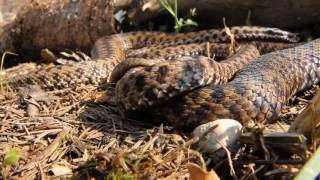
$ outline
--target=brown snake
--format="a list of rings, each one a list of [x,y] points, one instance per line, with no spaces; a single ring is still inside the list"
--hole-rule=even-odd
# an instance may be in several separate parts
[[[192,127],[220,118],[231,118],[236,119],[247,125],[251,124],[255,121],[265,122],[267,120],[274,120],[278,117],[282,105],[291,97],[298,92],[309,87],[314,83],[318,83],[320,76],[320,38],[307,44],[266,54],[259,57],[247,64],[237,72],[231,81],[223,85],[216,85],[216,83],[211,83],[205,87],[186,92],[182,95],[172,99],[168,102],[164,104],[157,102],[166,95],[170,97],[170,93],[175,92],[181,83],[171,83],[166,87],[161,87],[161,81],[169,77],[160,73],[150,75],[145,72],[150,72],[159,71],[159,69],[165,69],[169,71],[171,66],[166,64],[160,64],[156,66],[147,67],[131,70],[123,77],[117,85],[117,89],[119,102],[126,111],[147,109],[155,104],[162,104],[149,111],[152,115],[157,117],[162,121],[166,122],[176,127]],[[198,65],[193,70],[189,68],[187,62],[185,67],[190,69],[188,77],[188,82],[195,83],[197,87],[201,86],[201,82],[206,81],[206,73],[215,75],[215,71],[220,68],[214,64],[207,68],[208,59],[204,58],[203,62],[199,61]],[[141,82],[147,82],[149,87],[140,86]],[[123,86],[130,86],[130,91],[126,90]],[[127,81],[135,77],[133,82]],[[185,81],[184,77],[178,77],[181,79]],[[232,70],[232,63],[228,63],[231,67]]]
[[[116,92],[117,102],[123,111],[147,111],[161,120],[178,127],[191,127],[220,118],[234,118],[246,124],[253,120],[263,121],[275,119],[278,115],[282,104],[295,93],[309,86],[319,75],[319,48],[320,42],[315,41],[306,45],[271,53],[258,57],[256,46],[261,53],[266,53],[276,49],[281,49],[294,46],[291,42],[299,41],[298,35],[273,28],[249,27],[232,27],[231,31],[240,43],[250,43],[256,45],[242,45],[239,53],[220,63],[200,55],[206,55],[206,42],[210,42],[210,49],[218,56],[225,56],[230,54],[228,44],[222,44],[229,41],[229,37],[224,30],[210,30],[179,34],[169,34],[157,32],[138,32],[115,35],[100,38],[96,43],[92,51],[94,60],[50,67],[38,71],[28,77],[16,78],[19,82],[36,83],[47,89],[70,87],[82,83],[98,83],[102,78],[110,80],[111,72],[119,63],[124,64],[129,62],[125,70],[119,70],[120,76],[115,73],[113,81],[117,81]],[[136,62],[148,67],[134,67]],[[147,61],[155,59],[159,60],[151,63]],[[252,43],[251,40],[264,40]],[[232,79],[228,84],[220,85]]]
[[[60,89],[68,87],[73,87],[79,84],[98,84],[102,78],[108,80],[115,66],[127,58],[145,58],[150,59],[162,57],[165,59],[172,59],[186,55],[199,55],[203,54],[205,50],[203,48],[206,41],[211,43],[212,52],[218,55],[222,54],[224,56],[229,53],[229,47],[225,44],[220,45],[219,43],[228,42],[229,38],[224,29],[213,29],[204,31],[175,34],[158,32],[134,32],[121,34],[117,34],[100,38],[96,42],[91,52],[93,60],[84,62],[53,66],[46,66],[35,72],[19,75],[20,72],[16,70],[8,70],[9,79],[13,82],[19,82],[16,84],[32,83],[37,84],[46,89]],[[243,27],[234,27],[230,29],[235,35],[236,39],[240,41],[264,40],[269,41],[265,43],[260,41],[256,43],[260,46],[261,51],[268,52],[280,48],[293,47],[290,43],[300,41],[297,34],[291,33],[274,28],[248,27]]]

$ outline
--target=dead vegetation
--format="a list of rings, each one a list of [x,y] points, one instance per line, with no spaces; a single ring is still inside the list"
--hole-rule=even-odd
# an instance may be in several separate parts
[[[122,176],[128,175],[134,177],[158,177],[177,176],[186,175],[186,171],[185,166],[187,162],[192,161],[199,163],[204,163],[201,155],[188,147],[193,144],[193,140],[188,140],[185,135],[180,135],[175,133],[167,134],[165,128],[147,128],[144,123],[121,118],[116,108],[112,105],[101,105],[90,102],[90,98],[95,95],[90,92],[92,88],[87,87],[76,91],[68,90],[64,92],[52,92],[48,95],[53,97],[53,101],[48,105],[40,105],[40,113],[34,117],[25,117],[28,113],[24,108],[26,105],[19,102],[19,96],[14,92],[7,92],[1,95],[1,119],[2,119],[0,136],[1,142],[0,152],[2,161],[7,152],[13,148],[19,148],[21,157],[17,166],[10,167],[6,167],[2,163],[2,177],[15,177],[15,175],[28,179],[32,179],[36,177],[54,177],[63,171],[72,176],[84,177],[84,179],[91,177]]]
[[[243,135],[243,142],[239,143],[236,151],[232,153],[231,162],[225,158],[219,159],[214,155],[198,153],[195,145],[198,139],[192,138],[188,132],[178,131],[166,126],[157,126],[143,122],[124,118],[119,112],[111,98],[104,104],[93,102],[100,95],[96,87],[88,86],[82,86],[75,90],[69,89],[58,91],[46,92],[50,102],[40,102],[35,105],[39,112],[28,117],[28,103],[36,104],[20,93],[6,86],[0,96],[0,116],[1,120],[0,129],[0,142],[1,174],[2,178],[43,179],[58,179],[64,177],[73,177],[77,179],[87,179],[92,178],[103,179],[183,179],[190,176],[187,168],[191,162],[197,164],[203,168],[214,169],[222,179],[231,178],[230,169],[230,163],[233,163],[234,178],[247,179],[253,179],[261,177],[294,177],[311,154],[305,146],[307,142],[299,141],[291,141],[298,147],[303,149],[299,151],[283,151],[287,148],[271,147],[267,138],[263,138],[262,129],[284,132],[288,129],[288,125],[306,104],[304,97],[309,98],[309,91],[295,100],[293,105],[286,108],[280,122],[281,126],[276,124],[247,131],[249,133]],[[18,149],[20,156],[18,163],[12,166],[4,165],[3,161],[7,153],[14,148]],[[107,92],[112,95],[112,87]],[[290,141],[286,146],[290,146]]]

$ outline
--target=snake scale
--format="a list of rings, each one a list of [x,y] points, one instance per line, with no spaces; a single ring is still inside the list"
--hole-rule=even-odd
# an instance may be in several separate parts
[[[136,32],[119,34],[103,37],[97,40],[92,50],[93,60],[89,61],[47,67],[32,73],[26,77],[14,77],[15,82],[28,83],[35,83],[47,89],[60,88],[75,86],[80,83],[89,84],[95,84],[105,80],[116,83],[116,97],[119,107],[126,112],[147,112],[161,122],[165,122],[176,127],[183,127],[187,128],[220,118],[233,118],[247,124],[257,121],[273,120],[279,115],[281,107],[292,95],[310,86],[314,82],[319,80],[320,74],[319,66],[320,50],[320,39],[306,44],[294,47],[299,40],[299,35],[274,28],[254,27],[231,27],[231,32],[241,44],[239,52],[233,55],[226,60],[219,62],[202,55],[207,55],[207,49],[217,57],[225,57],[231,54],[228,43],[230,40],[225,29],[216,29],[185,33],[171,34],[159,32]],[[259,52],[265,55],[259,56]],[[206,42],[210,42],[209,46]]]

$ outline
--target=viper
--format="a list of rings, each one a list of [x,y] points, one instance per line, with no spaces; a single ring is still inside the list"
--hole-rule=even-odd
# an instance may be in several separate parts
[[[231,32],[240,45],[240,49],[234,55],[230,49],[230,38],[225,29],[213,29],[196,32],[182,33],[146,32],[135,32],[111,35],[98,39],[92,49],[92,60],[88,61],[51,66],[46,66],[26,76],[22,76],[12,70],[8,70],[12,80],[18,84],[30,83],[37,84],[46,89],[74,87],[80,84],[96,84],[104,81],[116,83],[116,101],[122,111],[129,112],[147,112],[161,121],[177,127],[191,127],[220,118],[234,118],[246,125],[258,121],[264,121],[273,120],[277,118],[284,103],[296,93],[311,86],[312,82],[318,81],[319,73],[319,44],[318,40],[303,45],[297,46],[300,39],[298,34],[288,32],[275,28],[241,26],[229,28]],[[218,62],[217,59],[226,59]]]

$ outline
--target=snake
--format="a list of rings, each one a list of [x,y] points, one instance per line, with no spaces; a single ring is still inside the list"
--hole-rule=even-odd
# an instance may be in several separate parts
[[[229,44],[230,38],[225,29],[216,29],[204,30],[196,32],[180,33],[148,32],[142,31],[118,34],[102,37],[95,42],[91,52],[92,60],[88,61],[51,66],[46,66],[26,75],[21,76],[11,72],[13,81],[19,84],[37,84],[46,89],[74,87],[80,84],[98,84],[104,81],[116,83],[116,95],[117,103],[121,110],[127,112],[147,112],[161,121],[177,127],[191,127],[220,118],[234,118],[247,125],[249,121],[256,121],[271,120],[278,116],[281,107],[285,101],[297,92],[309,87],[312,81],[318,80],[319,68],[317,41],[296,47],[296,43],[300,41],[300,35],[275,28],[248,26],[236,26],[229,29],[241,46],[239,52],[232,55]],[[209,52],[219,57],[229,57],[225,60],[218,62],[207,56]]]
[[[320,38],[306,44],[291,48],[275,51],[258,57],[254,57],[250,62],[243,64],[239,61],[235,61],[230,58],[231,62],[225,62],[230,67],[221,71],[221,64],[213,62],[208,58],[199,57],[195,62],[193,57],[188,61],[174,62],[176,68],[171,68],[170,63],[161,63],[156,65],[136,68],[131,69],[122,77],[117,85],[118,99],[120,104],[125,111],[142,111],[151,107],[156,106],[156,108],[148,110],[148,113],[166,123],[176,127],[192,128],[198,125],[221,118],[230,118],[238,120],[243,124],[247,126],[251,126],[258,122],[272,122],[278,118],[282,107],[289,99],[298,92],[311,87],[313,83],[319,83],[320,75]],[[232,76],[231,82],[223,83],[216,83],[218,78],[224,81],[225,76]],[[246,50],[242,55],[249,57],[254,51],[251,46],[251,51]],[[160,71],[170,71],[172,74],[177,73],[178,75],[168,75]],[[173,70],[181,68],[184,70],[181,73]],[[213,83],[208,80],[213,77],[217,80]],[[218,72],[226,75],[219,77],[216,73]],[[163,86],[161,81],[166,81],[170,82]],[[242,67],[237,71],[235,64]],[[163,104],[159,101],[163,100],[168,102]],[[172,78],[180,80],[171,82]],[[190,64],[198,64],[191,67]],[[149,86],[144,86],[145,82]]]

